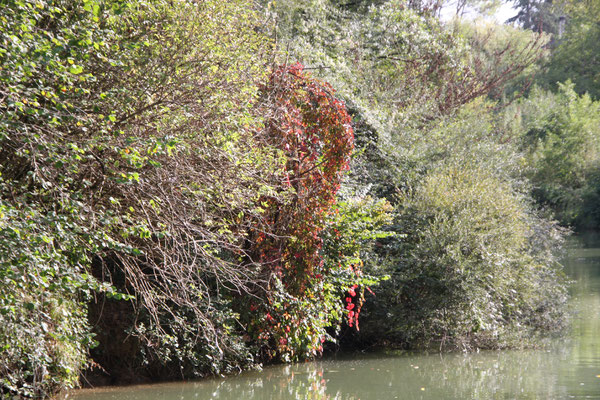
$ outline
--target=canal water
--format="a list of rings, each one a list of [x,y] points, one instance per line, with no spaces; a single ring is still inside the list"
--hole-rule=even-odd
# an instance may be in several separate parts
[[[565,272],[573,281],[571,289],[574,313],[570,335],[554,340],[551,345],[541,350],[489,351],[468,354],[458,353],[433,354],[415,353],[355,354],[310,363],[269,367],[259,371],[250,371],[233,377],[208,379],[197,382],[158,384],[139,386],[77,390],[67,394],[64,398],[76,400],[182,400],[205,399],[240,400],[252,399],[269,400],[307,399],[324,400],[446,399],[600,399],[600,240],[592,236],[570,240],[564,264]]]

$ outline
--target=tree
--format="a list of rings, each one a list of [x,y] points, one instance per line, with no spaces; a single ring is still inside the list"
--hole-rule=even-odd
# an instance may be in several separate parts
[[[509,31],[499,41],[489,40],[492,29],[453,29],[455,25],[444,25],[429,12],[401,1],[387,1],[365,9],[342,8],[323,2],[295,2],[281,1],[269,10],[279,20],[291,23],[278,30],[278,38],[290,52],[338,89],[338,95],[346,100],[352,111],[359,153],[353,160],[350,178],[344,188],[386,199],[394,208],[393,220],[382,228],[390,235],[378,239],[371,262],[366,265],[365,272],[378,276],[390,275],[391,279],[375,289],[376,297],[364,305],[353,301],[349,291],[350,307],[361,308],[361,330],[351,337],[372,342],[391,340],[409,347],[446,338],[449,343],[493,347],[505,344],[496,334],[502,330],[523,338],[533,331],[551,330],[563,325],[564,287],[556,271],[556,261],[545,246],[537,247],[534,243],[553,243],[561,236],[549,223],[536,217],[527,198],[527,185],[521,171],[519,154],[510,135],[495,118],[492,109],[498,105],[484,100],[494,89],[502,94],[502,87],[535,63],[543,52],[544,37],[536,34],[519,35]],[[475,316],[484,315],[493,308],[508,308],[509,298],[491,291],[510,289],[523,293],[516,310],[498,310],[493,318],[479,325]],[[457,279],[445,286],[443,274],[466,258],[472,275]],[[492,259],[483,257],[485,250],[492,247],[515,262],[495,271]],[[481,222],[481,231],[461,234],[476,222],[469,218],[481,212],[492,219]],[[468,292],[491,295],[489,303],[474,304]],[[550,234],[546,236],[530,229],[537,223],[544,224]],[[448,300],[443,326],[438,325],[443,309],[444,298]],[[514,228],[515,234],[504,241],[505,227]],[[497,190],[502,192],[502,204],[495,205]],[[521,288],[515,276],[528,275]],[[439,208],[434,204],[446,198],[450,201]],[[555,315],[550,309],[554,303],[558,307]],[[462,248],[472,252],[462,257]],[[501,283],[490,290],[492,281]],[[444,286],[443,296],[435,291]],[[527,329],[519,330],[519,324],[526,325]],[[456,199],[456,209],[449,204]],[[521,311],[524,318],[515,317]]]
[[[600,8],[597,3],[586,1],[577,2],[576,1],[559,3],[565,15],[566,23],[566,29],[551,57],[544,67],[544,72],[538,80],[544,86],[553,90],[557,90],[557,83],[570,80],[575,84],[574,89],[579,94],[588,93],[595,99],[600,98],[600,60],[598,55],[600,51],[599,43],[600,35],[600,27],[598,23],[600,16]]]
[[[534,189],[534,196],[539,203],[553,210],[560,221],[566,225],[593,226],[598,222],[589,214],[596,214],[595,207],[590,207],[591,194],[598,189],[593,184],[597,173],[600,145],[598,135],[600,122],[598,118],[599,104],[586,95],[579,96],[574,90],[574,85],[569,82],[559,85],[558,94],[535,88],[528,97],[505,111],[516,122],[514,128],[519,134],[522,148],[527,156],[527,162],[531,168],[529,172]]]
[[[555,35],[559,32],[559,17],[554,9],[552,0],[511,0],[515,3],[514,7],[519,10],[518,14],[508,19],[507,22],[512,23],[516,22],[525,29],[529,29],[538,32],[543,32]]]
[[[108,369],[140,366],[193,375],[249,362],[248,349],[241,336],[222,335],[236,320],[229,293],[247,290],[255,275],[255,265],[237,255],[243,251],[248,227],[263,220],[255,201],[273,185],[277,162],[270,149],[256,141],[253,128],[261,123],[254,112],[259,84],[268,73],[260,58],[270,51],[266,39],[255,31],[259,19],[246,0],[225,3],[151,0],[143,2],[111,1],[69,2],[9,1],[0,8],[0,109],[0,230],[0,322],[1,394],[44,397],[63,387],[75,386],[90,348],[101,342],[94,355]],[[95,333],[85,321],[88,308],[91,315],[102,315],[100,320],[93,319]],[[124,349],[122,338],[133,335],[132,346]]]

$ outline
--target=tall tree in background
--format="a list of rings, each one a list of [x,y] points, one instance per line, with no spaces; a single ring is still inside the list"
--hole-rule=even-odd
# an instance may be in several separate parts
[[[575,85],[575,91],[580,94],[587,92],[595,99],[600,99],[600,2],[588,0],[565,0],[556,4],[556,8],[560,7],[563,11],[566,19],[566,26],[564,35],[558,42],[558,46],[554,51],[551,58],[546,66],[546,70],[539,80],[542,85],[556,90],[558,82],[564,82],[570,79]]]
[[[507,22],[512,23],[516,22],[525,29],[530,29],[536,31],[542,31],[547,33],[556,34],[558,31],[558,26],[559,20],[553,9],[553,0],[513,0],[515,8],[519,10],[518,14],[508,19]]]

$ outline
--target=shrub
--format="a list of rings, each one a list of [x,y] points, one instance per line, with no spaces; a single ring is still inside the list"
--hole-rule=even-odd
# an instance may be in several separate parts
[[[561,312],[566,298],[565,287],[561,284],[556,260],[551,257],[546,247],[539,247],[533,243],[539,234],[535,228],[541,221],[531,213],[526,201],[517,195],[509,184],[482,170],[471,170],[458,167],[448,167],[429,173],[415,189],[403,191],[398,197],[396,227],[407,235],[405,241],[388,243],[391,258],[391,279],[383,285],[375,301],[370,304],[366,325],[371,330],[365,334],[406,344],[426,346],[436,343],[442,346],[469,348],[474,347],[496,347],[506,345],[512,336],[539,330],[556,330],[565,322]],[[550,234],[559,237],[554,227],[542,235],[548,240],[556,240]]]

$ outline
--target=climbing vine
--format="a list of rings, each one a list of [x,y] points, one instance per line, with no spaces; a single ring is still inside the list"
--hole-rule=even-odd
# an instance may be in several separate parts
[[[265,133],[270,143],[284,152],[287,160],[282,183],[283,188],[292,193],[287,204],[271,203],[270,223],[277,228],[269,240],[259,236],[257,249],[264,264],[280,278],[293,294],[303,294],[309,279],[314,277],[321,263],[319,252],[322,246],[321,233],[325,219],[334,203],[344,171],[348,170],[354,140],[351,119],[346,110],[344,103],[334,97],[334,92],[329,84],[316,80],[303,71],[303,65],[299,64],[280,67],[274,71],[264,89],[268,94],[272,111]]]
[[[323,231],[331,214],[344,173],[348,170],[354,141],[351,119],[343,102],[337,99],[331,86],[312,77],[300,63],[289,66],[281,66],[275,69],[262,90],[268,117],[263,133],[266,141],[284,154],[286,161],[281,175],[280,190],[287,193],[285,202],[279,197],[265,198],[267,228],[255,234],[251,252],[262,267],[268,284],[266,299],[262,308],[265,317],[251,322],[251,329],[268,350],[270,356],[278,354],[286,358],[309,357],[323,351],[322,343],[329,337],[325,329],[339,322],[344,314],[349,315],[350,325],[356,319],[351,309],[344,313],[343,293],[348,289],[357,288],[359,275],[354,269],[326,263],[323,254]],[[257,310],[259,306],[252,304],[251,311]]]

